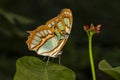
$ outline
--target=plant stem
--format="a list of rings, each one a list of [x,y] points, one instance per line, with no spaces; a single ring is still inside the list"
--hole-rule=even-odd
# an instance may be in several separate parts
[[[92,32],[90,32],[88,36],[89,42],[89,55],[91,67],[92,74],[93,80],[96,80],[96,76],[95,72],[94,63],[92,51],[92,37],[94,33]]]

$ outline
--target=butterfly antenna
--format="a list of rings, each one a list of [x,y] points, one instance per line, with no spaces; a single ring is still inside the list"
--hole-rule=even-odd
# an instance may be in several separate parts
[[[59,65],[61,65],[61,55],[63,51],[61,51],[58,53],[59,61]]]

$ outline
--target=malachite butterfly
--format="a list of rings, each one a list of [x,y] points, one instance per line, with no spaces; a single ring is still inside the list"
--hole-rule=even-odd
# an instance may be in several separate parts
[[[38,26],[38,28],[32,31],[28,31],[29,34],[30,32],[30,36],[29,36],[27,41],[26,42],[28,46],[29,50],[33,50],[34,51],[39,55],[51,57],[56,57],[60,55],[61,55],[61,50],[65,44],[68,38],[72,28],[73,19],[72,17],[72,13],[70,9],[63,9],[60,14],[56,17],[46,22],[45,25]]]

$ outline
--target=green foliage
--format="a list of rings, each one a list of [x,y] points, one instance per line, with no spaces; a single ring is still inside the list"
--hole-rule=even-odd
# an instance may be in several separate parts
[[[32,23],[33,21],[22,16],[9,12],[3,11],[5,10],[0,9],[0,15],[3,15],[10,23],[15,24],[15,20],[16,20],[20,23],[25,24]]]
[[[5,55],[0,55],[0,80],[13,80],[12,77],[14,75],[15,69],[15,59],[8,57]],[[1,54],[1,53],[0,52],[0,54]]]
[[[11,12],[6,11],[0,8],[0,29],[1,33],[5,35],[5,36],[12,37],[16,35],[23,38],[24,37],[26,36],[26,32],[21,30],[20,27],[20,25],[16,23],[16,21],[21,24],[25,24],[23,25],[33,23],[34,21],[25,17],[21,16]]]
[[[120,67],[118,67],[112,68],[112,67],[106,60],[102,60],[99,64],[99,69],[102,71],[106,73],[112,77],[117,80],[120,80]]]
[[[17,60],[16,67],[17,65],[17,70],[15,76],[14,75],[14,80],[75,80],[75,75],[73,71],[64,66],[49,62],[49,63],[46,67],[46,63],[45,63],[39,59],[35,57],[28,56],[24,56],[26,57],[23,57]]]

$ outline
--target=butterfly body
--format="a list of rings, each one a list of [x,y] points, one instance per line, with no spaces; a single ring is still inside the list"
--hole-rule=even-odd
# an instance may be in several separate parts
[[[52,19],[45,23],[47,24],[40,26],[36,29],[32,31],[28,31],[30,34],[30,36],[29,36],[27,41],[26,42],[28,46],[29,49],[34,51],[38,54],[40,55],[52,57],[56,57],[61,54],[61,50],[65,44],[68,38],[72,28],[72,13],[70,9],[63,9],[61,13],[56,17]]]

